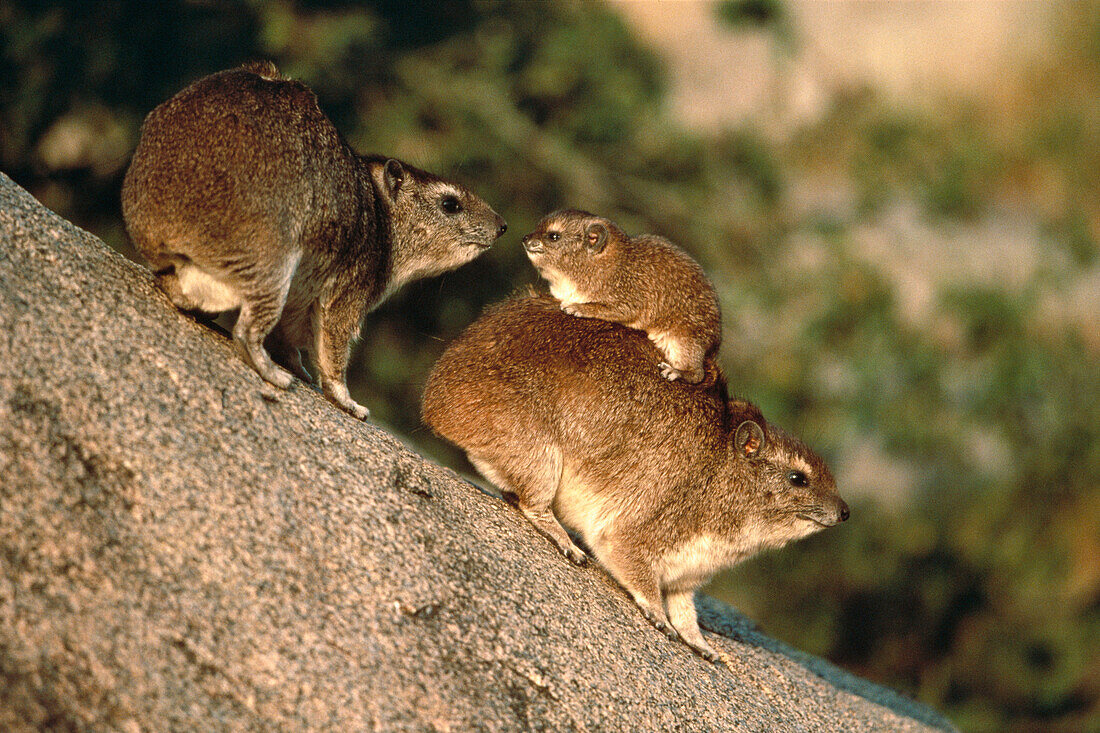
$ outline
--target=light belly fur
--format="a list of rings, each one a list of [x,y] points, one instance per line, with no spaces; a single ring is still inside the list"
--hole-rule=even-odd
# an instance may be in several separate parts
[[[176,273],[180,287],[184,295],[193,302],[197,303],[200,309],[209,313],[218,313],[233,310],[240,307],[242,300],[239,292],[234,288],[213,276],[193,265],[185,264],[176,266]]]
[[[562,524],[580,534],[586,544],[594,551],[603,545],[603,539],[613,526],[620,510],[611,501],[589,488],[569,466],[564,465],[559,486],[554,498],[552,510]]]

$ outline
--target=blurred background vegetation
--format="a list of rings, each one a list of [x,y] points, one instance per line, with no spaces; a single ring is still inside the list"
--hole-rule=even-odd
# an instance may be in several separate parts
[[[853,521],[719,577],[707,591],[734,603],[773,635],[933,705],[971,731],[1100,731],[1100,8],[1089,2],[1028,4],[1044,50],[962,94],[890,94],[869,81],[819,85],[806,112],[804,75],[814,70],[803,1],[737,0],[703,4],[715,39],[764,47],[765,101],[743,114],[703,125],[690,122],[668,56],[644,39],[644,17],[627,3],[448,1],[0,2],[0,168],[50,207],[131,255],[119,215],[119,187],[144,114],[195,78],[249,59],[268,58],[315,89],[325,109],[357,150],[384,152],[468,183],[508,219],[510,233],[488,254],[459,271],[408,287],[368,317],[350,375],[352,390],[380,422],[454,466],[459,458],[418,424],[419,394],[428,370],[447,343],[490,304],[535,278],[517,242],[543,213],[566,204],[609,215],[630,231],[663,233],[692,252],[715,278],[723,300],[726,329],[722,358],[734,389],[827,455],[853,508]],[[918,3],[884,4],[863,11],[910,13]],[[659,22],[674,28],[682,11],[665,5]]]

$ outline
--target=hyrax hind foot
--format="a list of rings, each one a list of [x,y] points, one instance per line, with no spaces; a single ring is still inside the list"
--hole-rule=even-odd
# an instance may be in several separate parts
[[[560,548],[562,551],[565,557],[575,564],[582,567],[588,565],[588,557],[586,553],[581,550],[575,545],[571,544],[571,546]]]
[[[644,617],[659,631],[666,635],[669,639],[676,640],[681,639],[680,635],[671,625],[663,613],[658,613],[646,604],[638,603],[640,609]]]
[[[681,372],[666,362],[660,362],[658,366],[660,371],[661,376],[670,381],[675,381],[683,376]]]
[[[699,643],[689,640],[685,637],[681,636],[681,638],[684,642],[687,645],[700,656],[708,662],[716,663],[720,661],[725,662],[726,658],[717,652],[704,642]]]
[[[295,380],[294,376],[288,371],[276,365],[268,358],[264,364],[264,361],[253,360],[246,352],[246,358],[264,380],[281,389],[289,389]]]
[[[234,338],[242,355],[247,363],[252,366],[255,370],[264,380],[281,389],[288,389],[294,383],[294,377],[290,372],[274,363],[261,344],[248,342],[238,334],[238,328],[234,328]]]
[[[697,384],[703,379],[704,373],[702,369],[697,368],[679,369],[666,362],[663,361],[658,364],[661,376],[670,381],[674,381],[681,379],[690,384]]]
[[[246,303],[242,308],[233,331],[233,337],[245,359],[260,375],[266,381],[282,389],[288,389],[294,381],[294,377],[290,372],[275,364],[263,345],[264,338],[271,325],[270,321],[276,320],[279,312],[274,312],[274,319],[269,313],[262,311],[263,319],[255,319],[256,312],[250,304]]]
[[[549,508],[537,509],[527,504],[522,500],[518,500],[518,507],[539,532],[551,540],[563,555],[576,565],[583,566],[587,564],[587,555],[573,543],[568,534],[558,521]]]
[[[601,312],[597,304],[587,303],[562,303],[561,310],[567,314],[584,318],[600,318]]]

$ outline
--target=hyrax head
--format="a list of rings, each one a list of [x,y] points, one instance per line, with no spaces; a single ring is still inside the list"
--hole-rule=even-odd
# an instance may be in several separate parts
[[[508,229],[505,221],[482,199],[465,187],[395,159],[372,157],[365,160],[373,185],[386,209],[395,258],[406,258],[402,269],[416,276],[426,276],[454,269],[470,261],[489,248]]]
[[[544,217],[532,232],[523,237],[522,242],[529,259],[542,276],[548,280],[552,286],[563,277],[575,282],[584,279],[596,262],[613,258],[617,249],[617,245],[625,235],[614,223],[607,219],[580,210],[558,210]]]
[[[822,458],[802,442],[765,422],[755,407],[748,403],[732,401],[730,405],[731,418],[737,426],[733,434],[732,457],[728,466],[730,483],[736,486],[739,505],[752,508],[745,525],[753,526],[761,548],[776,548],[847,520],[849,516],[849,508],[839,494],[832,474]]]

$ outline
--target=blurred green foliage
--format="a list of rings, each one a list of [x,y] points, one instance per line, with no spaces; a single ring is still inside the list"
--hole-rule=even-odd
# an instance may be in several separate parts
[[[1055,52],[1007,96],[922,111],[887,103],[872,89],[839,94],[822,116],[782,139],[753,124],[703,136],[679,128],[666,107],[662,67],[611,8],[588,2],[409,1],[39,2],[0,0],[0,167],[48,205],[128,253],[117,194],[143,115],[195,77],[254,58],[266,57],[316,90],[323,106],[356,149],[388,153],[468,183],[509,220],[510,232],[490,253],[456,272],[407,287],[369,316],[349,374],[352,391],[380,420],[457,466],[458,457],[418,425],[422,381],[441,351],[484,307],[536,278],[516,242],[545,212],[563,205],[592,209],[618,220],[627,230],[663,233],[692,252],[715,278],[727,316],[723,360],[736,391],[759,403],[772,420],[803,436],[839,467],[872,466],[849,523],[718,578],[709,591],[737,603],[772,633],[878,681],[900,688],[946,712],[965,730],[1097,730],[1100,724],[1100,341],[1093,320],[1074,318],[1068,292],[1094,293],[1100,248],[1100,15],[1095,4],[1065,4]],[[1005,220],[1026,222],[1014,229],[1033,262],[1021,282],[1003,283],[971,265],[965,277],[931,277],[928,300],[916,305],[897,275],[908,272],[967,257],[954,235]],[[715,15],[736,27],[783,26],[775,41],[789,53],[792,24],[781,2],[724,2]],[[929,238],[928,262],[868,251],[867,242],[898,235],[897,219]]]
[[[794,30],[786,6],[785,0],[719,0],[714,3],[715,17],[722,23],[736,29],[764,29],[770,31],[783,50],[789,51],[794,40]]]

